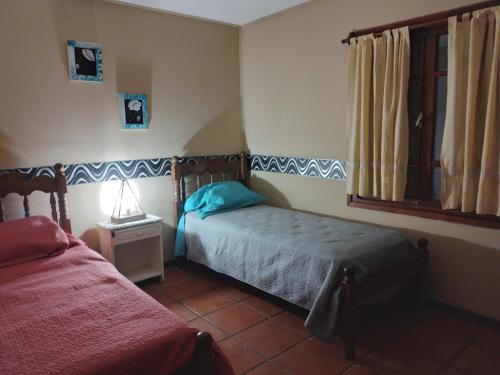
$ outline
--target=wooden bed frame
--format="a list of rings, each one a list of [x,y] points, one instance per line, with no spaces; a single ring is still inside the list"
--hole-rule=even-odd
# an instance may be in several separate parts
[[[41,176],[29,179],[26,174],[15,172],[0,176],[0,222],[4,222],[5,218],[3,209],[2,200],[9,194],[14,193],[23,196],[24,217],[30,217],[30,209],[28,196],[35,191],[45,192],[50,194],[50,203],[52,219],[60,225],[66,233],[71,233],[71,222],[68,215],[66,196],[67,192],[67,184],[63,165],[58,163],[54,165],[55,177]],[[56,205],[56,200],[55,195],[57,195],[59,214]]]
[[[36,177],[30,179],[28,175],[17,172],[8,173],[0,176],[0,223],[6,221],[2,203],[2,199],[11,193],[21,195],[23,199],[24,217],[30,217],[30,209],[28,196],[35,191],[39,191],[51,194],[49,199],[52,219],[58,223],[66,233],[71,233],[71,222],[69,217],[66,198],[67,190],[67,183],[64,171],[64,166],[58,163],[54,165],[55,177],[42,176]],[[195,350],[191,362],[184,368],[177,371],[174,375],[213,375],[217,374],[216,358],[212,348],[213,339],[210,333],[206,332],[198,332],[196,339]]]
[[[223,181],[232,179],[242,182],[247,187],[249,174],[247,156],[245,152],[241,152],[239,156],[240,160],[230,160],[226,161],[224,157],[219,157],[199,160],[198,164],[180,164],[178,156],[173,156],[172,161],[171,173],[174,185],[174,223],[177,224],[184,211],[184,203],[189,194],[186,187],[185,178],[192,175],[196,176],[196,186],[198,190],[203,185],[202,175],[208,174],[211,183],[217,180]]]
[[[415,257],[408,260],[395,262],[391,266],[372,271],[369,275],[361,280],[355,280],[356,268],[352,267],[344,267],[340,295],[340,301],[339,332],[343,340],[345,349],[345,355],[348,360],[353,360],[355,356],[356,339],[358,331],[358,306],[370,296],[388,287],[396,285],[411,285],[417,291],[420,303],[425,302],[428,280],[428,260],[427,239],[418,239],[418,246]],[[246,153],[242,152],[239,160],[226,161],[222,158],[202,159],[195,165],[181,164],[178,157],[174,156],[172,160],[172,176],[174,188],[174,218],[176,225],[183,212],[183,206],[187,196],[185,178],[191,175],[195,176],[197,189],[202,185],[201,175],[209,173],[211,183],[217,180],[225,180],[232,174],[245,185],[248,185],[249,177],[248,159]]]

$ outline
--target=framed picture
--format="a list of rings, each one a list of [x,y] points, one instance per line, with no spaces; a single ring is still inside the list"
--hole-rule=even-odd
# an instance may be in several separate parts
[[[118,96],[118,102],[120,115],[121,129],[148,129],[148,107],[147,96],[143,94],[120,93]]]
[[[70,80],[75,81],[95,82],[99,83],[103,81],[103,74],[102,53],[101,48],[98,44],[86,42],[81,42],[72,40],[68,40],[67,45],[69,69]]]

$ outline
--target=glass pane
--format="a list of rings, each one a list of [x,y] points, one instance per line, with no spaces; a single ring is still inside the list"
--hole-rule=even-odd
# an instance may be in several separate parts
[[[443,71],[447,70],[448,63],[447,59],[448,55],[448,34],[443,34],[438,37],[437,65],[438,72],[439,71]]]
[[[414,163],[417,159],[417,129],[414,125],[416,122],[421,110],[421,89],[421,81],[410,81],[411,85],[408,94],[409,109],[408,107],[409,115],[409,161]]]
[[[415,166],[408,166],[407,175],[407,183],[406,187],[405,198],[412,199],[413,199],[417,197],[417,187],[418,183],[417,174],[417,167]]]
[[[447,84],[447,76],[441,76],[437,77],[436,88],[436,109],[435,116],[434,135],[433,160],[440,160],[440,156],[444,129],[446,110]]]
[[[417,142],[417,129],[414,125],[422,109],[422,97],[424,78],[424,52],[426,31],[412,31],[410,35],[410,46],[411,50],[410,57],[410,75],[408,95],[409,129],[409,163],[416,163],[418,157]]]
[[[432,187],[432,191],[433,191],[432,195],[434,200],[440,200],[441,177],[441,168],[438,167],[433,170]]]
[[[422,75],[424,70],[424,59],[425,37],[426,35],[424,31],[412,31],[410,35],[410,76],[412,77],[416,76],[420,79]]]

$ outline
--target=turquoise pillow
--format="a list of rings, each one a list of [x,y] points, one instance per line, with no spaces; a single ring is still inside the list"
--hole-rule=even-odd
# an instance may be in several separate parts
[[[203,186],[190,196],[184,204],[184,213],[179,221],[174,252],[176,256],[185,255],[184,227],[185,213],[195,211],[202,220],[211,215],[229,211],[249,206],[260,203],[267,198],[250,190],[241,183],[236,181],[229,181],[225,182],[218,182]]]
[[[241,208],[260,203],[267,198],[250,190],[241,183],[236,181],[228,181],[214,183],[204,186],[190,196],[186,202],[184,208],[184,212],[196,211],[199,217],[203,219],[208,216],[213,214]]]

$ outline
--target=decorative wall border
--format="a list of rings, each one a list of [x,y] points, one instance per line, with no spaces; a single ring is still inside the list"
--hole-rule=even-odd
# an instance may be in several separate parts
[[[70,164],[65,165],[65,171],[68,185],[75,185],[113,180],[167,176],[171,174],[171,158],[158,158],[154,159],[146,159],[102,162]],[[249,155],[251,170],[291,174],[339,180],[345,180],[345,162],[341,160],[286,157],[263,155]],[[36,167],[0,170],[0,175],[15,171],[27,174],[30,178],[43,175],[54,176],[53,168],[49,166]],[[180,163],[196,164],[201,159],[220,157],[220,156],[190,156],[179,158]],[[233,160],[240,157],[235,154],[224,155],[226,160]]]
[[[259,155],[250,155],[251,170],[291,174],[337,180],[346,180],[346,172],[345,161],[332,159],[305,158],[281,156]]]
[[[147,159],[137,160],[115,161],[90,163],[68,164],[65,165],[65,171],[68,185],[74,185],[124,179],[163,176],[170,174],[171,161],[170,158],[159,158],[157,159]],[[54,177],[54,171],[52,167],[47,166],[42,167],[20,168],[0,171],[0,175],[10,172],[16,171],[27,174],[30,178],[43,175]]]

